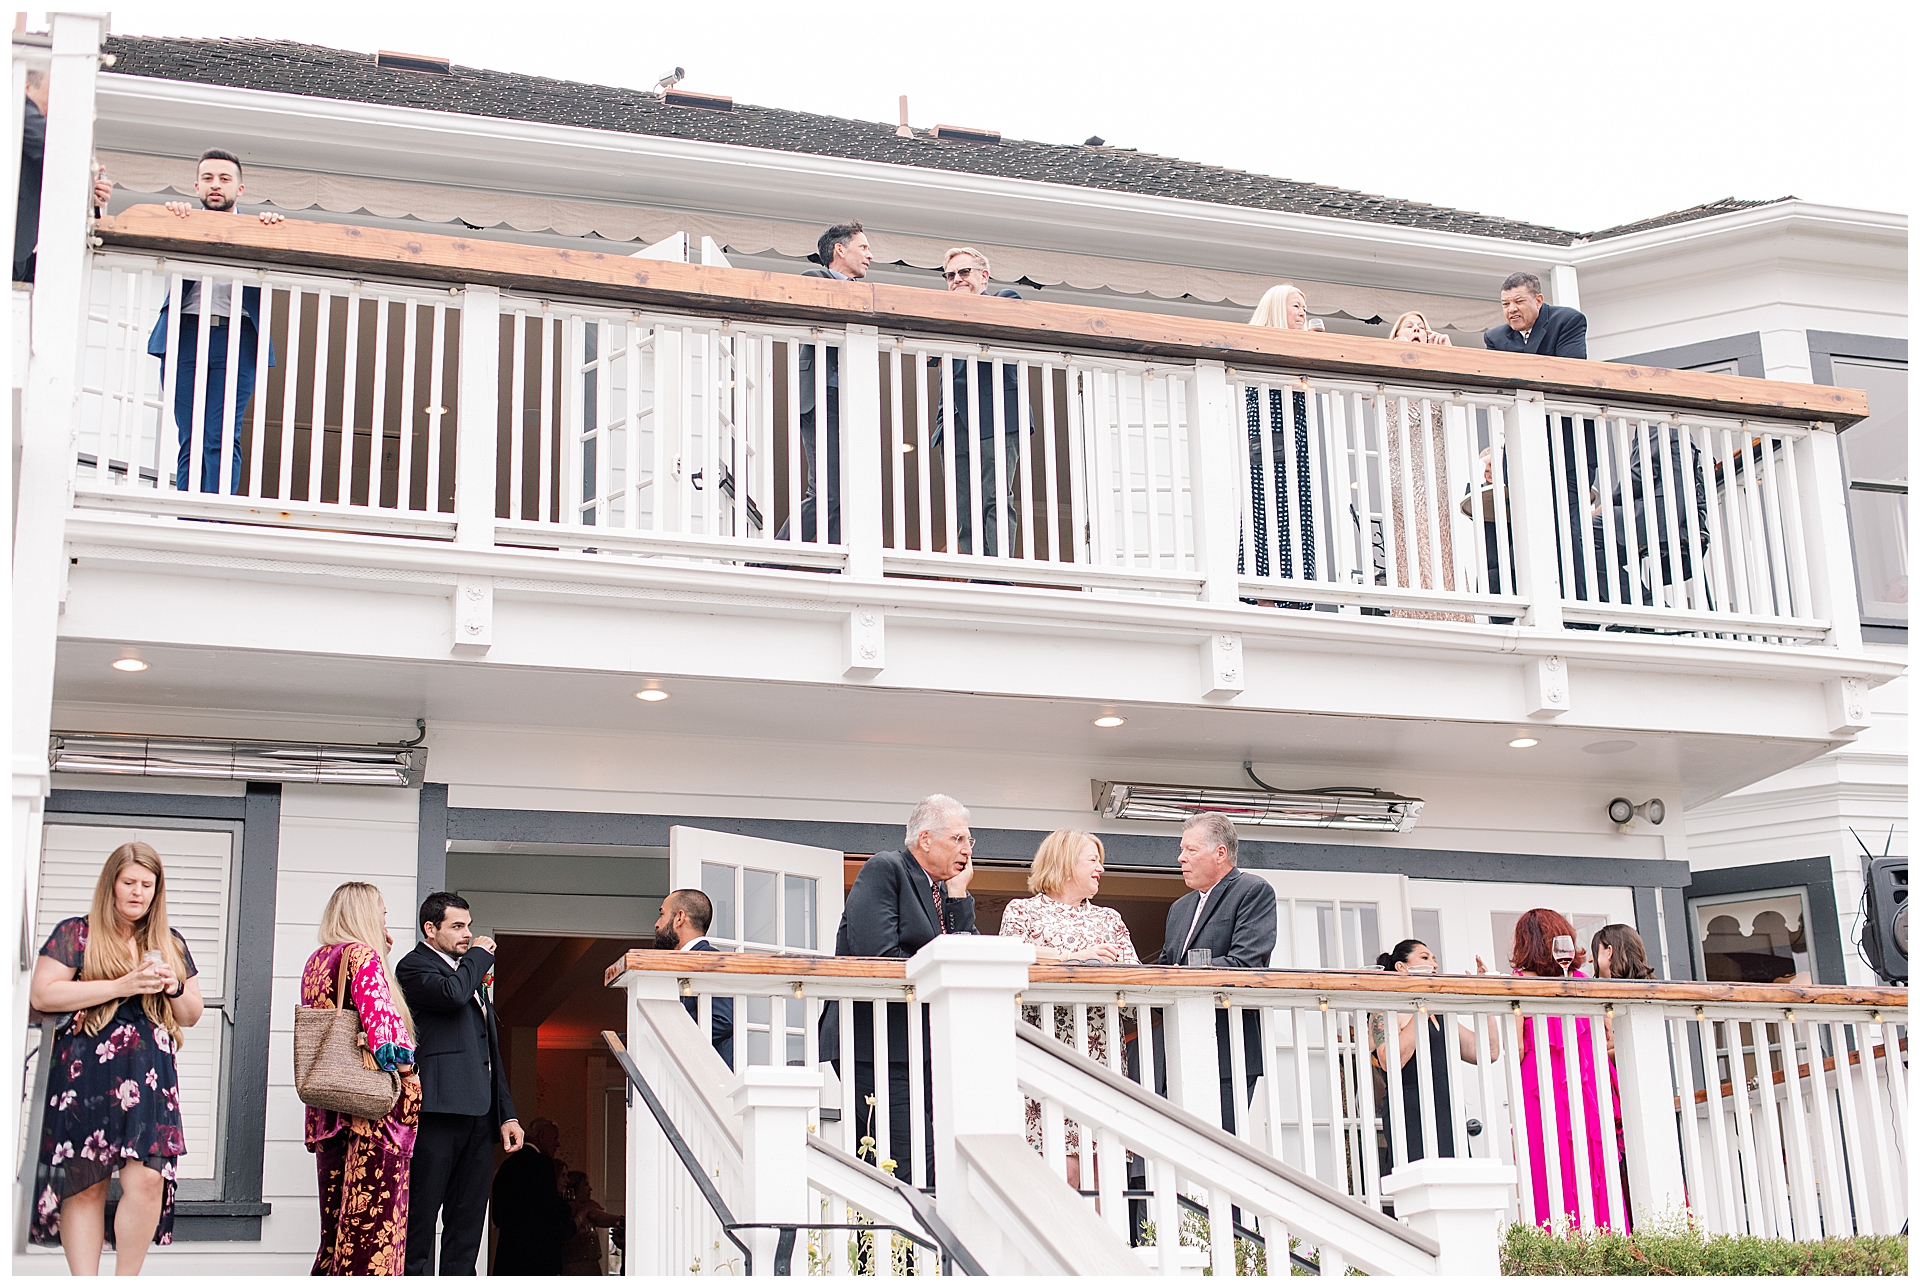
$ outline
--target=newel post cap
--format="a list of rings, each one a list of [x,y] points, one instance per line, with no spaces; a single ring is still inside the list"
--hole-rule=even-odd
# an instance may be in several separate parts
[[[1028,968],[1037,958],[1032,945],[996,935],[943,934],[932,940],[909,960],[905,975],[923,1001],[942,992],[956,990],[995,990],[1016,993],[1029,983]]]
[[[743,1114],[752,1109],[779,1108],[806,1110],[818,1105],[823,1078],[816,1069],[782,1066],[747,1066],[735,1078],[729,1090],[734,1109]]]
[[[1504,1210],[1515,1188],[1517,1173],[1514,1167],[1489,1159],[1434,1158],[1412,1161],[1380,1179],[1381,1194],[1394,1196],[1396,1213],[1403,1217],[1422,1212],[1452,1212]]]

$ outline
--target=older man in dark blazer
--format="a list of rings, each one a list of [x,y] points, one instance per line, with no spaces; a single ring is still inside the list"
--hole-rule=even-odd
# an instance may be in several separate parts
[[[1159,965],[1249,969],[1267,969],[1277,938],[1277,898],[1269,882],[1237,869],[1237,831],[1229,817],[1218,813],[1201,813],[1188,820],[1181,837],[1180,862],[1182,876],[1190,891],[1170,907]],[[1247,1091],[1237,1096],[1233,1087],[1227,1012],[1216,1013],[1216,1036],[1221,1085],[1222,1126],[1234,1131],[1237,1107],[1250,1094],[1253,1081],[1263,1073],[1262,1031],[1256,1011],[1243,1010]],[[1159,1060],[1160,1077],[1164,1080],[1165,1057]]]
[[[907,823],[904,850],[875,853],[862,867],[846,899],[834,949],[837,956],[909,958],[942,933],[975,934],[975,904],[966,891],[973,875],[968,810],[952,797],[935,794],[919,802]],[[905,1004],[887,1005],[887,1056],[889,1087],[889,1147],[900,1180],[913,1182],[910,1148],[908,1029]],[[853,1005],[856,1112],[864,1113],[867,1097],[875,1093],[875,1057],[872,1006]],[[840,1073],[840,1005],[827,1007],[821,1021],[821,1050]],[[925,1139],[931,1151],[931,1085],[925,1100],[929,1117]]]
[[[422,1110],[410,1171],[406,1274],[435,1274],[434,1228],[443,1215],[438,1274],[473,1275],[484,1226],[496,1141],[511,1155],[524,1143],[499,1049],[497,1023],[488,989],[496,948],[492,938],[472,935],[470,906],[458,895],[442,892],[429,895],[420,909],[421,941],[397,965],[394,972],[415,1021],[416,1058],[423,1091]]]

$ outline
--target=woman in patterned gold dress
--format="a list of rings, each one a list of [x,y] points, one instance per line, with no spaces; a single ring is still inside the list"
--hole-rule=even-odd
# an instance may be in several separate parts
[[[1097,837],[1087,833],[1063,830],[1051,833],[1037,850],[1028,883],[1035,897],[1010,902],[1002,916],[1000,934],[1034,945],[1039,961],[1099,965],[1139,965],[1139,960],[1125,923],[1117,911],[1092,904],[1104,872],[1104,847]],[[1109,1058],[1105,1008],[1089,1007],[1087,1030],[1090,1057],[1103,1064]],[[1068,1120],[1065,1131],[1069,1185],[1079,1186],[1081,1152],[1078,1125]],[[1055,1037],[1071,1046],[1074,1042],[1073,1008],[1063,1005],[1055,1010]],[[1026,1102],[1027,1137],[1037,1149],[1042,1142],[1039,1104],[1031,1099]],[[1039,1006],[1024,1006],[1023,1019],[1039,1028],[1041,1021]]]
[[[400,1275],[405,1265],[410,1166],[421,1106],[421,1087],[414,1069],[412,1018],[391,970],[385,900],[375,885],[353,881],[336,888],[323,913],[319,935],[323,946],[309,958],[302,975],[301,1005],[324,1009],[345,1003],[358,1012],[367,1047],[362,1054],[369,1067],[401,1073],[401,1093],[389,1115],[373,1121],[307,1106],[305,1126],[306,1147],[315,1154],[319,1180],[321,1237],[313,1275]],[[346,969],[345,999],[337,996],[343,958]]]
[[[1395,586],[1446,591],[1463,589],[1455,577],[1443,404],[1437,401],[1427,402],[1423,427],[1420,401],[1408,400],[1407,426],[1403,435],[1400,398],[1383,398],[1382,435],[1385,440],[1395,554]],[[1448,336],[1430,329],[1423,314],[1411,310],[1397,318],[1389,339],[1412,344],[1451,345]],[[1473,615],[1425,610],[1393,609],[1393,617],[1470,622]],[[1428,519],[1430,508],[1437,511],[1437,536]],[[1427,473],[1430,451],[1432,474]]]

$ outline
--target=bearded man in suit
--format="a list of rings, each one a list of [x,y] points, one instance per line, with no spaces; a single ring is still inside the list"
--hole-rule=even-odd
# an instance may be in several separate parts
[[[1200,813],[1188,820],[1182,833],[1179,859],[1183,879],[1190,890],[1170,907],[1159,965],[1244,969],[1267,969],[1277,938],[1277,898],[1269,882],[1237,869],[1238,832],[1230,818],[1220,813]],[[1221,1085],[1222,1126],[1230,1132],[1235,1129],[1236,1109],[1250,1095],[1253,1082],[1263,1073],[1262,1030],[1256,1010],[1243,1010],[1246,1092],[1237,1095],[1233,1084],[1227,1011],[1216,1012],[1216,1036]],[[1159,1059],[1160,1078],[1165,1078],[1166,1058]],[[1210,959],[1202,962],[1196,952]]]
[[[834,949],[837,956],[909,958],[941,933],[975,934],[975,902],[966,892],[973,875],[969,811],[952,797],[936,794],[920,801],[905,828],[905,849],[877,853],[865,862],[847,895]],[[900,1180],[913,1183],[910,1135],[907,1007],[901,1002],[887,1004],[886,1034],[889,1099],[888,1147]],[[853,1012],[856,1109],[863,1113],[875,1086],[875,1036],[872,1004],[850,1004]],[[840,1004],[834,1004],[821,1017],[821,1049],[840,1074]],[[929,1074],[924,1069],[927,1115],[925,1141],[930,1152],[933,1139],[931,1120],[932,1098]],[[931,1050],[930,1037],[923,1029],[923,1050]],[[869,1133],[878,1141],[881,1132],[876,1124]]]

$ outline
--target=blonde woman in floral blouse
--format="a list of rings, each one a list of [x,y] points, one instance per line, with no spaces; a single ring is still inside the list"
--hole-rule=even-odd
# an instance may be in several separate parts
[[[393,975],[385,900],[376,886],[350,881],[336,888],[323,913],[318,934],[323,946],[310,957],[301,976],[301,1005],[311,1007],[349,1006],[358,1013],[366,1044],[362,1056],[369,1066],[401,1074],[401,1094],[385,1118],[371,1120],[307,1106],[304,1140],[316,1159],[320,1199],[320,1242],[312,1275],[398,1275],[404,1272],[408,1229],[410,1168],[421,1108],[421,1086],[414,1067],[413,1019]],[[337,994],[344,957],[346,981],[343,998]]]
[[[1036,946],[1038,961],[1096,965],[1139,965],[1139,960],[1126,925],[1117,911],[1092,904],[1104,872],[1104,847],[1098,838],[1085,832],[1059,830],[1046,837],[1035,855],[1028,883],[1035,897],[1009,902],[1002,917],[1000,933]],[[1090,1007],[1088,1018],[1089,1056],[1104,1064],[1109,1056],[1105,1009]],[[1069,1184],[1078,1187],[1081,1155],[1078,1124],[1068,1120],[1065,1135]],[[1055,1037],[1071,1046],[1074,1041],[1071,1008],[1062,1006],[1055,1011]],[[1042,1142],[1039,1103],[1026,1101],[1027,1137],[1037,1149]],[[1023,1007],[1023,1018],[1038,1027],[1041,1022],[1038,1006]]]

